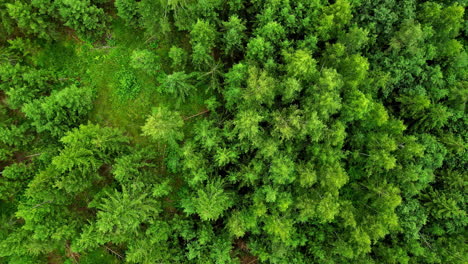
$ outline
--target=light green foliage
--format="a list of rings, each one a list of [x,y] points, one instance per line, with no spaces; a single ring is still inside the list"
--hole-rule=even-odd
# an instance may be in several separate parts
[[[294,165],[291,159],[287,157],[283,156],[280,156],[273,158],[271,166],[269,172],[270,172],[270,176],[273,182],[273,183],[280,184],[284,184],[291,183],[294,179]]]
[[[241,140],[245,138],[252,140],[255,140],[256,137],[260,135],[261,129],[258,123],[265,118],[260,114],[253,110],[247,110],[245,111],[239,112],[237,117],[234,121],[235,126],[238,131],[238,135]]]
[[[285,59],[287,62],[287,67],[286,69],[290,76],[297,78],[300,80],[310,81],[315,77],[316,71],[316,62],[308,51],[304,50],[298,50],[291,54],[285,54]]]
[[[266,41],[264,38],[260,37],[255,37],[257,38],[251,38],[248,43],[247,46],[247,51],[246,56],[253,61],[257,60],[263,63],[264,63],[272,56],[273,52],[273,48],[271,43]]]
[[[135,69],[139,69],[144,71],[149,74],[156,74],[158,70],[159,71],[161,66],[160,65],[159,58],[155,54],[148,50],[134,50],[131,57],[130,66]]]
[[[275,79],[268,75],[267,71],[263,70],[259,70],[259,69],[255,67],[251,67],[248,71],[247,87],[243,93],[244,99],[250,102],[255,103],[264,103],[268,105],[272,103],[275,93],[276,84]]]
[[[232,195],[225,191],[223,187],[223,183],[220,181],[216,181],[214,182],[208,182],[204,188],[200,189],[197,193],[197,197],[194,202],[195,211],[199,215],[202,220],[217,220],[223,213],[227,209],[233,205]]]
[[[420,25],[413,23],[415,22],[410,20],[408,21],[403,21],[400,31],[396,32],[395,37],[391,40],[390,44],[391,48],[398,51],[404,49],[411,54],[415,55],[419,53],[421,44],[424,38],[423,32]]]
[[[369,34],[368,30],[363,29],[358,27],[352,27],[348,32],[338,39],[345,45],[347,49],[351,54],[360,50],[368,43],[369,39],[368,34]]]
[[[147,194],[142,194],[129,190],[123,186],[122,192],[114,190],[112,193],[107,193],[100,202],[93,201],[93,206],[98,209],[97,218],[96,222],[87,227],[77,244],[80,249],[84,249],[102,244],[108,241],[113,241],[117,243],[125,242],[138,232],[141,223],[146,221],[158,211],[158,205],[153,199],[147,198]]]
[[[181,129],[184,124],[184,122],[182,118],[178,112],[169,110],[168,108],[160,107],[153,109],[153,113],[148,117],[145,124],[142,128],[143,135],[151,138],[154,142],[159,143],[167,143],[172,144],[177,141],[182,139],[184,135]]]
[[[155,168],[156,164],[149,162],[156,157],[156,153],[148,148],[148,149],[137,150],[133,150],[131,154],[119,157],[116,161],[112,169],[112,172],[116,180],[123,185],[132,186],[133,183],[137,188],[137,185],[143,182],[147,181],[151,182],[154,178],[151,174],[151,171],[143,170],[145,168]]]
[[[352,17],[350,1],[346,0],[337,0],[334,4],[324,7],[321,15],[318,21],[319,25],[317,27],[317,34],[324,39],[327,40],[333,37],[340,31],[344,28],[343,27],[349,23]]]
[[[317,112],[318,116],[326,121],[330,115],[337,113],[337,111],[341,109],[342,105],[341,100],[340,93],[343,86],[342,76],[335,71],[337,70],[329,69],[323,69],[320,77],[315,87],[313,87],[311,92],[313,100],[310,106],[313,110]]]

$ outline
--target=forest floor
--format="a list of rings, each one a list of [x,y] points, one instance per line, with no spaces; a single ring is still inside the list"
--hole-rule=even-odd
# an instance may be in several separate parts
[[[127,26],[121,20],[115,20],[112,24],[108,34],[102,43],[92,45],[78,40],[74,35],[70,34],[66,39],[46,45],[45,49],[35,54],[39,66],[51,68],[64,73],[64,75],[77,80],[84,85],[96,88],[96,98],[94,102],[94,107],[88,120],[102,125],[120,128],[136,143],[146,143],[147,139],[141,135],[141,127],[154,107],[162,104],[168,106],[173,104],[174,99],[160,94],[157,90],[160,78],[165,72],[170,74],[170,60],[168,56],[170,46],[160,43],[156,39],[145,37],[143,33]],[[141,70],[134,69],[129,66],[132,52],[139,49],[149,49],[160,57],[163,72],[156,72],[151,75]],[[199,93],[178,109],[184,117],[189,117],[205,110],[204,103],[207,94]],[[122,81],[134,80],[134,89],[130,91],[119,91]]]

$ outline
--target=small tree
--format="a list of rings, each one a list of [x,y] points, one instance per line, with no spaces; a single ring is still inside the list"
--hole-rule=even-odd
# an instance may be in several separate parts
[[[133,0],[116,0],[115,3],[115,8],[116,6],[118,16],[125,20],[126,24],[129,25],[137,25],[139,21],[138,6],[138,2]]]
[[[177,106],[185,102],[190,92],[192,92],[196,88],[191,84],[191,80],[192,76],[183,72],[175,72],[170,75],[166,76],[160,88],[161,92],[173,95],[175,96]]]
[[[208,221],[215,220],[222,216],[223,212],[229,208],[233,205],[233,201],[232,197],[230,193],[225,191],[223,187],[223,182],[219,180],[209,182],[202,188],[197,191],[197,197],[195,200],[191,199],[191,201],[183,205],[187,206],[186,211],[189,212],[194,209],[194,210],[200,217],[203,221],[210,220]]]
[[[223,38],[225,45],[225,53],[226,53],[232,56],[235,51],[242,51],[243,47],[243,43],[246,37],[245,34],[246,27],[243,22],[239,17],[235,16],[231,16],[227,22],[223,22],[223,26],[225,27],[226,31],[224,34]]]
[[[181,129],[184,124],[184,122],[182,118],[178,112],[172,111],[165,107],[159,107],[153,109],[153,113],[148,117],[145,124],[142,128],[143,136],[149,136],[154,142],[161,142],[170,144],[174,144],[177,141],[182,139],[184,135]]]
[[[168,54],[172,61],[172,66],[173,70],[179,70],[179,71],[184,69],[187,62],[187,53],[184,49],[174,46],[172,46]]]
[[[38,99],[26,104],[22,108],[22,110],[28,118],[32,120],[32,125],[35,126],[38,132],[48,131],[55,136],[61,136],[67,131],[79,124],[92,107],[93,93],[91,89],[83,87],[78,87],[74,85],[55,92],[54,92],[48,97]]]
[[[90,0],[79,1],[77,0],[63,0],[59,1],[56,1],[57,3],[59,13],[65,23],[65,25],[70,27],[77,31],[81,36],[89,37],[93,38],[98,36],[104,32],[105,26],[105,17],[104,10],[92,4]]]
[[[200,69],[205,69],[208,65],[212,63],[213,59],[211,55],[211,51],[215,44],[216,35],[217,33],[214,27],[210,23],[203,20],[198,20],[196,24],[194,25],[190,34],[193,53],[192,58],[194,66]]]
[[[158,71],[160,70],[161,66],[159,62],[159,57],[150,51],[145,49],[143,50],[134,50],[131,57],[130,66],[134,68],[135,69],[139,69],[144,71],[149,74],[154,74]]]

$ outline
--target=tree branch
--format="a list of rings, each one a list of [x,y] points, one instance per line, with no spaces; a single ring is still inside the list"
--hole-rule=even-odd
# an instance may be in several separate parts
[[[44,153],[36,153],[38,154],[34,154],[30,155],[24,157],[27,158],[38,156]]]
[[[125,258],[118,253],[113,250],[107,246],[105,245],[103,245],[106,249],[120,258],[120,259],[124,259]]]
[[[188,117],[185,117],[184,120],[187,120],[192,118],[206,113],[210,111],[211,110],[205,110],[203,111]]]

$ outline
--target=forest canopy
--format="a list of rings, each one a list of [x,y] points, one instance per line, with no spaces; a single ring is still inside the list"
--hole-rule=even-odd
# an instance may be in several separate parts
[[[288,264],[468,263],[467,231],[468,157],[468,118],[466,104],[468,99],[467,2],[463,0],[129,0],[1,0],[0,13],[0,264],[142,263],[252,264],[257,263]]]

